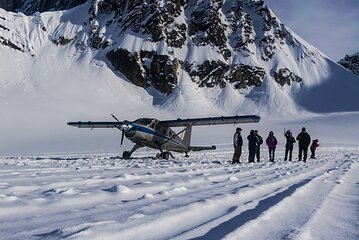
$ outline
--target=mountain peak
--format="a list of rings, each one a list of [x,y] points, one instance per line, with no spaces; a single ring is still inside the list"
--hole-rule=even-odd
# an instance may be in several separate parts
[[[322,101],[334,101],[330,96],[336,91],[351,92],[359,89],[357,85],[348,89],[344,86],[351,85],[352,77],[345,75],[340,68],[323,54],[298,36],[281,22],[263,1],[247,0],[240,1],[228,0],[165,0],[161,1],[149,0],[92,0],[80,5],[83,1],[54,1],[52,5],[46,5],[50,1],[39,1],[32,5],[30,0],[22,0],[22,9],[28,6],[34,9],[52,9],[62,2],[60,10],[72,6],[78,7],[63,11],[38,13],[28,16],[0,11],[0,43],[17,51],[21,51],[35,57],[50,46],[55,47],[60,51],[66,49],[73,52],[75,57],[90,54],[93,61],[101,61],[120,78],[146,90],[154,104],[176,111],[173,106],[183,109],[183,103],[188,109],[197,104],[203,106],[202,101],[209,101],[205,105],[228,112],[251,112],[267,114],[289,114],[304,110],[317,111],[344,111],[359,109],[359,104],[347,106],[347,100],[342,99],[336,100],[334,107],[315,105],[310,101],[318,98]],[[238,102],[228,101],[221,99],[230,96]],[[338,85],[335,79],[342,79],[343,73],[346,78]],[[190,104],[186,103],[185,99],[192,99]],[[353,95],[350,99],[354,101],[357,97]],[[194,93],[201,97],[193,98]]]

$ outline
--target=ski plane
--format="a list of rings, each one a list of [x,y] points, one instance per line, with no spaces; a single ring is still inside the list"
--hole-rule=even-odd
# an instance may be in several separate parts
[[[213,150],[217,148],[214,146],[191,146],[191,134],[193,126],[229,124],[248,123],[255,123],[260,121],[260,117],[256,115],[211,117],[207,118],[192,118],[160,121],[160,120],[152,118],[141,118],[131,122],[126,120],[121,122],[114,115],[110,115],[117,121],[113,122],[80,122],[68,122],[67,125],[83,128],[88,128],[92,129],[97,128],[116,128],[122,131],[121,144],[123,144],[124,136],[136,144],[134,146],[130,151],[123,151],[123,159],[129,159],[136,150],[142,147],[147,147],[157,149],[160,151],[156,158],[169,159],[169,155],[173,158],[171,151],[176,152],[185,153],[188,158],[188,152],[192,151]],[[184,129],[176,133],[172,128],[176,128],[177,127],[183,127]],[[183,133],[182,137],[179,136]]]

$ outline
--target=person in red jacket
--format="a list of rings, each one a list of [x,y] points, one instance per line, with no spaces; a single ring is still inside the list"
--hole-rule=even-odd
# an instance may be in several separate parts
[[[310,148],[311,152],[311,156],[310,158],[312,159],[316,159],[315,155],[315,151],[318,146],[321,146],[318,144],[319,140],[318,139],[314,139],[316,140],[313,140]]]
[[[274,135],[273,131],[271,131],[270,130],[269,135],[266,140],[266,144],[267,144],[269,150],[269,154],[270,162],[274,162],[275,150],[277,144],[277,140],[275,136]]]

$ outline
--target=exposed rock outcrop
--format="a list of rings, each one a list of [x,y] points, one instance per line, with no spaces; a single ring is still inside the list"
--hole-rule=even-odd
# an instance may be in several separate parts
[[[359,75],[359,51],[358,53],[351,55],[347,55],[342,59],[338,62],[341,65],[352,72],[357,75]]]
[[[21,44],[16,44],[7,39],[4,38],[0,36],[0,44],[7,46],[11,48],[19,51],[24,52],[24,46]]]
[[[219,61],[210,61],[206,60],[203,64],[199,65],[198,66],[193,63],[186,63],[185,66],[186,71],[190,73],[189,74],[194,82],[198,83],[200,87],[212,87],[217,86],[224,87],[226,84],[225,73],[228,71],[229,67],[226,63]]]
[[[235,88],[240,89],[247,88],[245,87],[251,86],[255,86],[257,87],[261,85],[263,81],[265,76],[265,72],[263,68],[259,67],[241,64],[233,66],[231,73],[229,77],[229,81],[234,84]]]
[[[132,53],[124,49],[117,49],[112,51],[111,51],[106,55],[108,59],[109,59],[116,70],[121,72],[123,74],[133,83],[138,86],[143,87],[147,87],[148,85],[145,79],[145,72],[142,66],[139,53]]]
[[[2,8],[8,11],[19,12],[23,12],[24,14],[31,15],[37,12],[41,12],[58,10],[62,10],[69,9],[73,7],[77,6],[86,2],[88,0],[1,0],[0,3],[0,8]]]
[[[176,85],[178,80],[178,71],[179,63],[176,58],[173,59],[166,55],[159,55],[155,52],[144,51],[132,53],[124,49],[111,50],[107,55],[108,60],[109,59],[116,70],[122,73],[133,83],[138,86],[146,88],[146,87],[151,86],[163,93],[171,93]]]
[[[58,37],[60,38],[54,39],[51,41],[57,45],[66,45],[70,43],[73,39],[68,39],[63,36]]]
[[[283,68],[285,69],[279,69],[278,72],[274,72],[274,77],[275,81],[279,83],[282,87],[283,86],[286,84],[291,85],[292,82],[301,82],[302,80],[302,78],[301,78],[292,72],[287,68]]]
[[[265,72],[263,68],[242,64],[231,66],[223,62],[219,61],[206,61],[202,64],[197,66],[193,64],[186,63],[185,68],[190,75],[193,81],[199,84],[200,87],[214,87],[216,86],[225,87],[227,83],[233,83],[236,89],[242,89],[253,86],[257,87],[261,85],[263,81],[265,76]]]

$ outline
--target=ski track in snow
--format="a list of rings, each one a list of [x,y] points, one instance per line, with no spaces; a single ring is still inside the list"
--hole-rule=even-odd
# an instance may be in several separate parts
[[[115,158],[110,155],[85,155],[78,157],[65,156],[23,157],[19,158],[3,157],[0,162],[0,239],[170,239],[331,239],[359,239],[359,148],[320,148],[317,154],[319,158],[305,163],[296,161],[295,154],[292,162],[283,162],[283,149],[277,149],[276,154],[278,161],[274,164],[268,162],[266,148],[261,149],[264,157],[260,163],[248,164],[246,152],[242,156],[242,165],[231,166],[232,148],[222,147],[213,152],[193,153],[188,159],[176,154],[176,159],[166,161],[150,158],[155,152],[145,151],[134,154],[135,159],[127,160]]]

